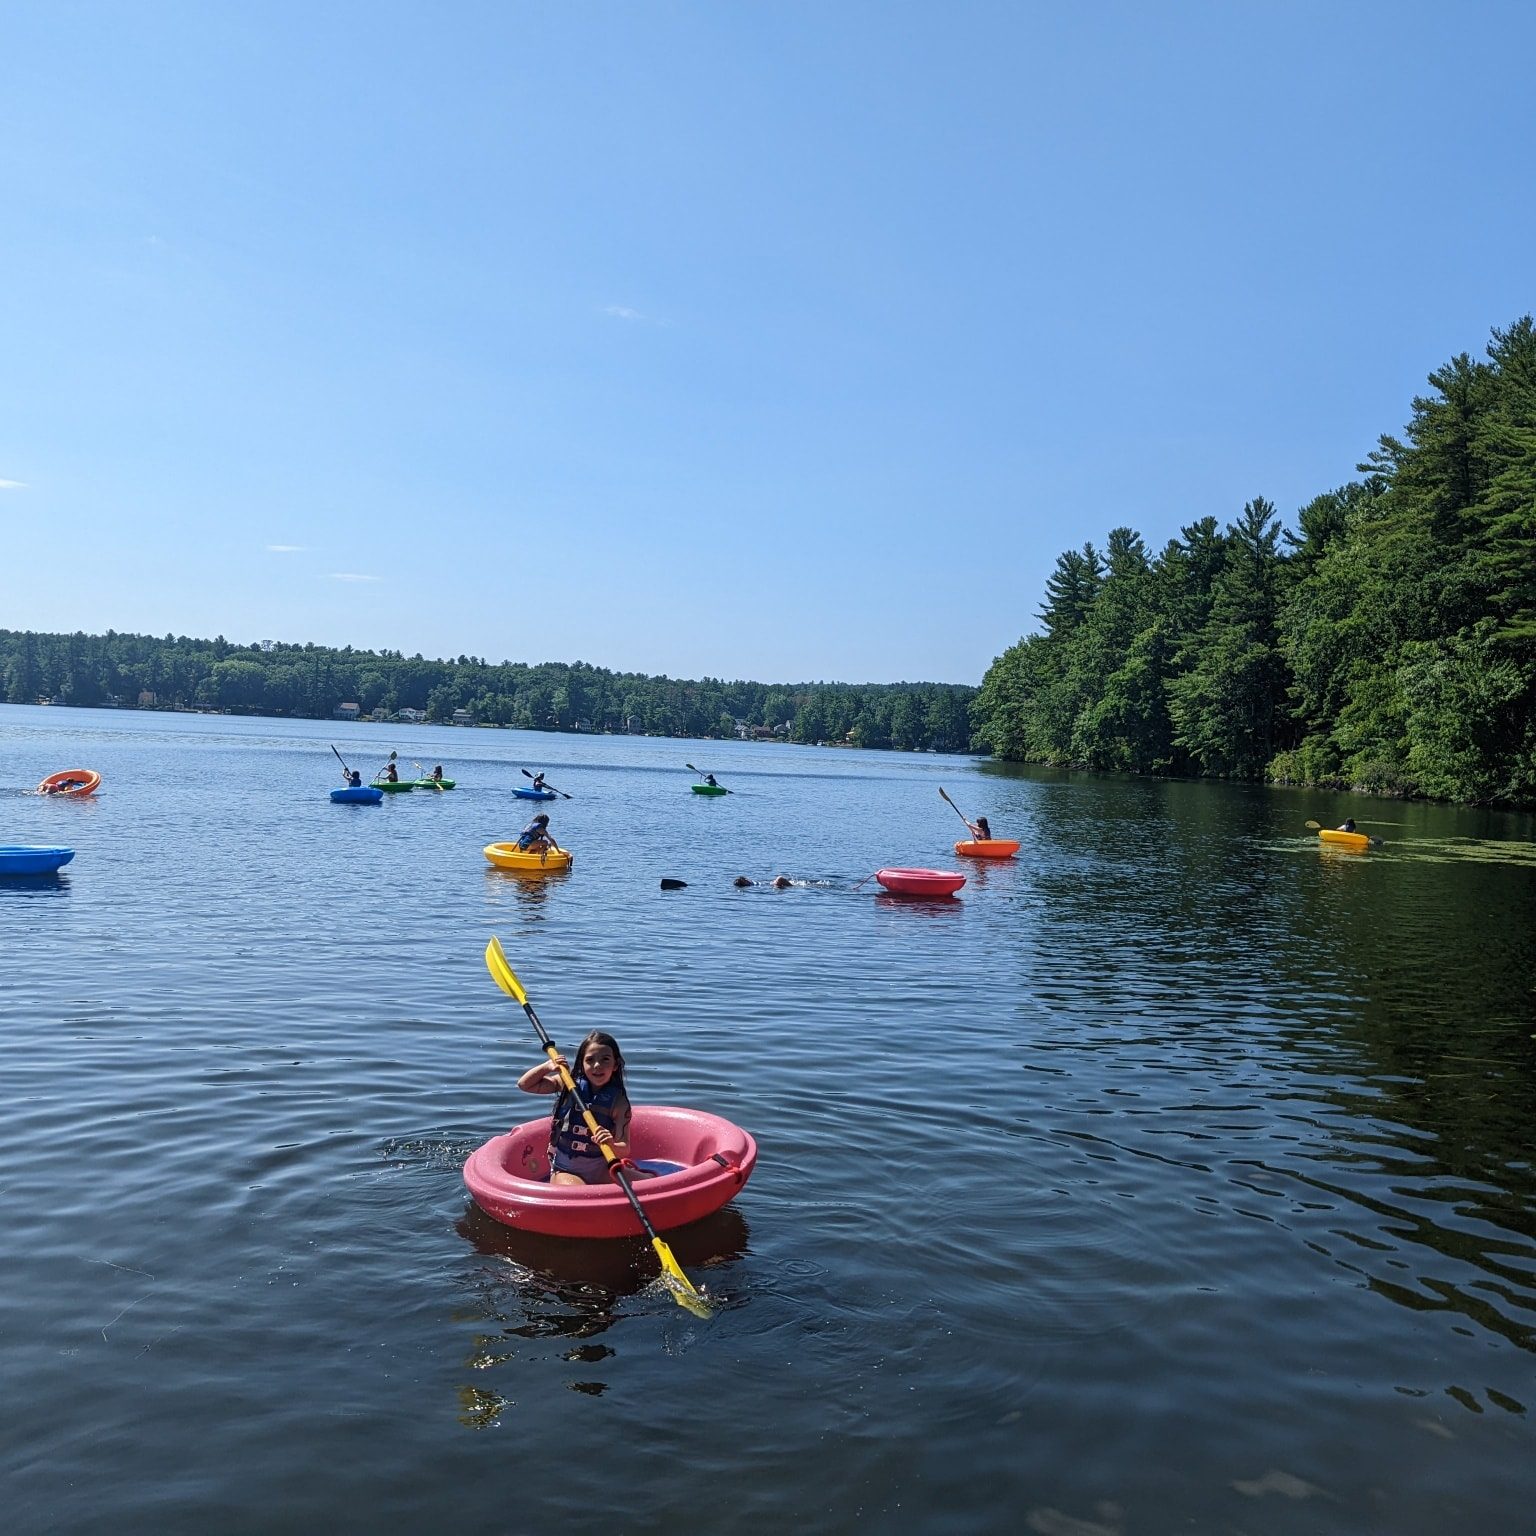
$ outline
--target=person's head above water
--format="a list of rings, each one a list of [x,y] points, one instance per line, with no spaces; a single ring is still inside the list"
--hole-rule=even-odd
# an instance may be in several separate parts
[[[781,874],[775,877],[772,883],[773,887],[779,889],[788,888],[792,883],[789,877]]]
[[[747,887],[752,885],[753,883],[749,878],[743,875],[738,875],[733,882],[734,886],[739,887]]]

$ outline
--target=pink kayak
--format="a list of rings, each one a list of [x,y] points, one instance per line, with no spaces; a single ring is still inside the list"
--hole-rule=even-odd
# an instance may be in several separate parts
[[[942,896],[954,894],[966,883],[966,876],[960,873],[918,868],[887,868],[876,871],[875,879],[889,891],[906,895]]]
[[[633,1161],[658,1176],[633,1178],[633,1188],[647,1216],[657,1231],[670,1230],[698,1220],[721,1208],[744,1186],[757,1160],[757,1147],[753,1137],[727,1120],[701,1111],[669,1106],[636,1106],[631,1124],[630,1144]],[[613,1238],[643,1235],[643,1230],[619,1184],[559,1187],[548,1183],[549,1114],[492,1139],[473,1152],[464,1166],[464,1180],[477,1205],[496,1220],[515,1228],[564,1237]]]

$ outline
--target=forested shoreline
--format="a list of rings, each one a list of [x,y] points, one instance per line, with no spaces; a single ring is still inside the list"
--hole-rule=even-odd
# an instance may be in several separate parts
[[[455,660],[265,641],[250,645],[174,636],[55,634],[0,630],[0,677],[7,702],[204,710],[305,718],[331,718],[345,705],[355,705],[357,717],[397,718],[402,710],[418,712],[428,721],[497,725],[528,729],[717,738],[748,734],[861,747],[964,752],[971,745],[969,706],[976,689],[964,685],[807,683],[782,685],[712,679],[686,680],[610,671],[583,663],[498,663],[462,655]]]
[[[1091,544],[1061,555],[1046,588],[1040,632],[1025,637],[993,661],[972,706],[978,742],[1004,759],[1146,774],[1215,777],[1343,787],[1483,804],[1536,805],[1536,330],[1529,316],[1493,334],[1483,362],[1462,354],[1430,376],[1431,395],[1415,398],[1404,438],[1383,435],[1353,481],[1312,499],[1286,531],[1270,502],[1256,497],[1223,529],[1212,516],[1189,524],[1155,556],[1129,526],[1111,529],[1102,552]]]

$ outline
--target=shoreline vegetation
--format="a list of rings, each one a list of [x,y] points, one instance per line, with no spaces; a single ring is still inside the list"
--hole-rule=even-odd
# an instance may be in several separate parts
[[[1301,507],[1297,532],[1284,531],[1274,505],[1257,496],[1223,529],[1207,515],[1154,555],[1129,526],[1111,529],[1102,552],[1090,544],[1062,553],[1046,586],[1040,633],[1027,635],[992,662],[972,705],[978,743],[1001,759],[1135,774],[1274,782],[1515,808],[1536,807],[1536,329],[1529,315],[1493,335],[1483,362],[1462,354],[1428,377],[1433,393],[1415,398],[1404,439],[1383,435],[1353,481]]]
[[[1276,783],[1521,809],[1536,808],[1536,326],[1529,315],[1493,334],[1483,362],[1463,353],[1429,376],[1432,394],[1414,398],[1404,438],[1383,435],[1352,481],[1302,506],[1292,533],[1262,496],[1222,529],[1213,515],[1189,524],[1155,556],[1128,525],[1058,557],[1032,632],[994,659],[978,689],[956,684],[771,684],[617,673],[585,663],[494,663],[262,641],[246,646],[216,639],[0,631],[0,695],[8,702],[171,709],[277,717],[482,725],[580,733],[781,740],[843,747],[990,754],[1003,761],[1148,776]]]
[[[610,671],[583,663],[493,663],[467,656],[449,659],[265,641],[250,645],[177,636],[63,634],[0,630],[0,696],[7,702],[373,722],[473,725],[592,734],[630,734],[699,739],[759,739],[865,748],[964,753],[970,749],[972,686],[930,683],[773,685],[716,679],[686,680]]]

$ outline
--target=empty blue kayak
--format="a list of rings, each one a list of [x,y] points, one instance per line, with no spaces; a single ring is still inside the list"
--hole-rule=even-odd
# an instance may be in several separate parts
[[[368,786],[336,788],[329,793],[333,803],[380,804],[384,797],[382,790]]]
[[[74,858],[74,850],[66,847],[31,845],[0,846],[0,876],[45,874],[55,872]]]
[[[552,800],[557,798],[556,792],[549,790],[540,790],[527,787],[516,787],[512,792],[515,797],[536,800]]]

